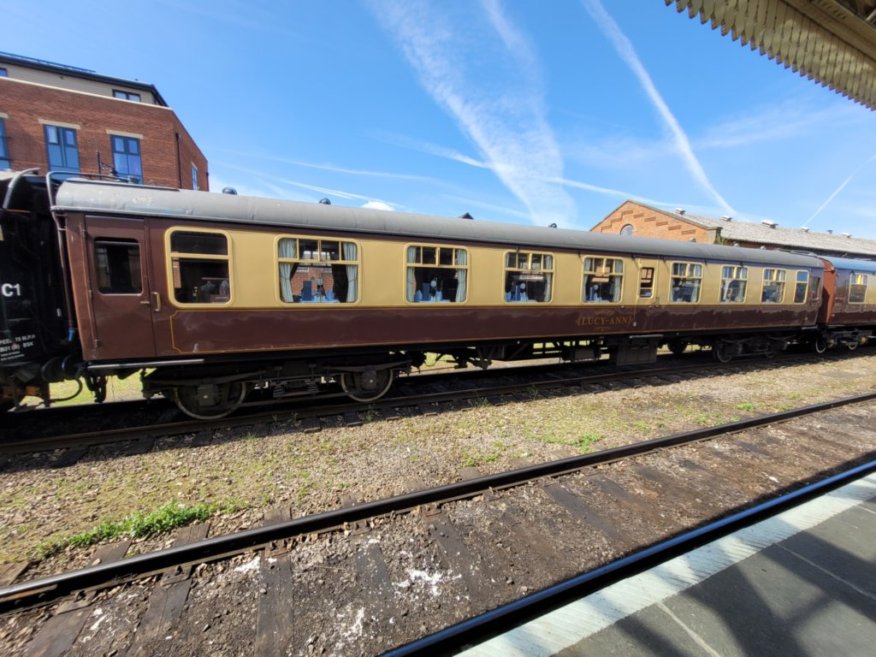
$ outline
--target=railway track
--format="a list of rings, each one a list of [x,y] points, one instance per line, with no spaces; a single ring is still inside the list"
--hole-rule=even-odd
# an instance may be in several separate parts
[[[371,654],[394,647],[632,555],[638,551],[852,467],[874,468],[876,393],[843,400],[514,470],[292,520],[286,507],[270,515],[263,526],[228,536],[209,537],[206,526],[188,527],[170,549],[123,558],[127,546],[103,546],[95,566],[51,577],[14,583],[0,589],[1,635],[23,654],[38,654],[49,645],[109,652],[113,645],[134,654],[149,655],[148,641],[167,636],[174,655],[195,654],[205,636],[239,653],[333,651],[345,654]],[[111,626],[118,644],[107,644]],[[19,629],[33,628],[25,642]]]
[[[346,425],[363,424],[366,416],[373,419],[397,417],[401,414],[420,414],[484,399],[494,402],[529,399],[538,394],[578,394],[582,389],[596,391],[616,385],[658,385],[678,381],[683,377],[747,371],[778,367],[816,360],[848,358],[852,355],[839,352],[824,356],[809,354],[789,354],[773,360],[751,359],[726,364],[714,363],[705,351],[681,358],[668,356],[655,367],[614,367],[604,363],[589,368],[551,365],[506,368],[497,370],[406,377],[399,382],[394,393],[370,405],[351,401],[340,395],[282,403],[271,401],[253,403],[235,415],[213,421],[193,420],[184,416],[168,403],[161,401],[127,401],[87,407],[62,407],[8,415],[0,419],[0,459],[8,459],[16,455],[51,450],[66,450],[55,465],[69,465],[85,454],[89,447],[129,441],[150,441],[156,438],[274,422],[300,421],[305,432],[319,431],[327,421],[340,417]]]

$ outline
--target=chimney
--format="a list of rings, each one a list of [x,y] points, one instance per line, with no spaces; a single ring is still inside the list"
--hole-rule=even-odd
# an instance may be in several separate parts
[[[767,219],[763,219],[761,223],[773,229],[777,227],[778,223]]]
[[[833,230],[831,229],[827,229],[827,233],[832,235],[833,234]]]
[[[676,208],[675,211],[675,213],[680,215],[684,215],[686,214],[686,210],[683,208]]]
[[[731,222],[732,221],[732,217],[727,215],[725,215],[721,217],[721,219],[727,222]]]
[[[807,233],[810,231],[809,227],[802,227],[801,230],[802,232]]]

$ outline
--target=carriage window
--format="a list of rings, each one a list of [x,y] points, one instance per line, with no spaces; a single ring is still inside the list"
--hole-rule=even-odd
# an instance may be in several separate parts
[[[671,292],[670,299],[672,302],[689,303],[696,303],[699,301],[702,278],[702,264],[696,263],[672,263]]]
[[[357,244],[345,241],[307,238],[281,238],[278,243],[278,269],[281,300],[287,303],[352,303],[358,300],[358,274],[359,268]]]
[[[763,303],[782,303],[784,298],[785,285],[786,279],[786,270],[764,269],[762,300]]]
[[[591,303],[598,302],[617,303],[621,301],[623,277],[623,263],[622,259],[595,257],[585,257],[583,268],[583,284],[582,301]]]
[[[464,249],[442,246],[410,245],[406,251],[406,301],[411,302],[423,302],[443,303],[465,302],[467,294],[468,252]]]
[[[645,267],[640,270],[639,298],[650,298],[653,296],[654,274],[654,267]]]
[[[809,274],[805,271],[798,271],[796,274],[796,281],[794,303],[805,303],[807,296],[807,291],[809,280]]]
[[[229,257],[227,236],[216,233],[188,232],[179,231],[170,234],[171,271],[175,300],[181,303],[227,303],[230,299]]]
[[[812,276],[809,291],[810,302],[815,302],[820,299],[821,285],[821,276]]]
[[[849,303],[864,303],[866,294],[868,279],[866,274],[853,272],[850,277]]]
[[[99,292],[105,294],[140,294],[142,290],[142,284],[140,264],[140,250],[139,243],[133,240],[115,240],[95,239],[95,263],[97,287]]]
[[[506,253],[504,292],[505,302],[550,302],[552,295],[553,271],[553,258],[551,254],[517,251]]]
[[[721,299],[721,303],[740,303],[744,302],[746,294],[748,271],[746,267],[738,266],[722,266]]]

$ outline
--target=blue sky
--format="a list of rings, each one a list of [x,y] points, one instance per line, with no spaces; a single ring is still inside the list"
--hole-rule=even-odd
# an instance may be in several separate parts
[[[876,114],[780,66],[656,0],[212,0],[146,0],[137,3],[6,0],[2,50],[156,84],[208,157],[213,191],[232,185],[242,193],[310,201],[329,196],[333,203],[455,216],[468,212],[480,219],[588,229],[628,198],[710,216],[726,215],[876,238]]]

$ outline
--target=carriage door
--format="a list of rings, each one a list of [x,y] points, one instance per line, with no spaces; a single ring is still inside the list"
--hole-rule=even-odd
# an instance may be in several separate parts
[[[636,268],[630,277],[635,287],[635,325],[638,331],[648,332],[654,329],[652,319],[655,309],[660,308],[662,299],[659,285],[663,282],[662,260],[643,258],[635,258]]]
[[[87,217],[86,224],[89,292],[91,304],[93,328],[92,358],[101,360],[151,357],[155,355],[153,316],[160,308],[154,306],[160,303],[149,287],[149,262],[145,222],[139,219],[106,219]]]

